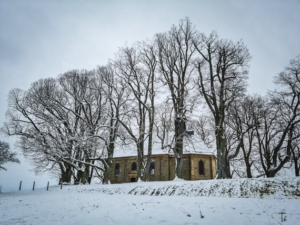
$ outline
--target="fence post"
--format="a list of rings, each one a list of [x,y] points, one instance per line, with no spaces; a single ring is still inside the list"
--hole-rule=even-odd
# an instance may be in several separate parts
[[[35,187],[35,182],[34,180],[33,187],[33,192]]]
[[[19,190],[20,191],[21,191],[22,181],[20,181]]]
[[[47,192],[49,188],[49,182],[48,180],[47,187]]]
[[[61,190],[62,188],[62,183],[64,182],[61,182]]]

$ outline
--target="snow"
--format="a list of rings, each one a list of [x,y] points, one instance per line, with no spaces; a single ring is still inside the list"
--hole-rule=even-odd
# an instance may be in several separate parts
[[[147,182],[107,185],[93,185],[63,186],[63,190],[58,186],[51,186],[48,192],[43,188],[32,191],[8,192],[0,194],[0,225],[18,224],[108,224],[173,224],[265,224],[299,224],[300,218],[299,200],[300,196],[300,178],[281,178],[267,179],[241,179],[225,180],[191,181]]]
[[[188,135],[184,137],[184,141],[183,152],[185,154],[194,154],[213,155],[213,151],[208,148],[197,134],[193,134],[195,135],[188,136]],[[121,145],[116,143],[115,149],[114,152],[114,157],[123,157],[136,156],[137,153],[136,148],[136,144],[133,142],[131,142],[126,145]],[[162,148],[161,141],[155,136],[153,137],[152,150],[152,155],[168,154],[172,154],[174,153],[167,148],[163,149]],[[148,139],[146,139],[144,143],[145,148],[144,149],[144,155],[148,155],[147,149],[148,143]],[[174,135],[174,132],[170,132],[166,135],[170,136],[167,138],[171,141]]]

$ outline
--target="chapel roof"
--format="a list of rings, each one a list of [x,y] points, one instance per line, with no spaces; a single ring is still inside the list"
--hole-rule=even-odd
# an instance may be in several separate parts
[[[184,137],[184,145],[183,154],[193,154],[210,155],[214,155],[211,149],[208,148],[197,134],[193,135],[188,135]],[[114,152],[114,158],[135,156],[137,155],[136,151],[136,147],[135,143],[131,142],[131,143],[124,145],[116,145]],[[173,155],[174,153],[168,148],[162,148],[162,146],[161,142],[158,138],[154,138],[153,144],[152,155],[157,155],[168,154]],[[144,156],[145,155],[147,155],[147,148],[148,142],[146,139],[145,144]]]

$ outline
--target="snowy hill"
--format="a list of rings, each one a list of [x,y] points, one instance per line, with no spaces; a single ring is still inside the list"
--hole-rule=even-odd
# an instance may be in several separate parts
[[[159,182],[135,183],[108,185],[63,186],[63,190],[58,186],[51,186],[49,192],[44,188],[33,191],[7,192],[0,194],[0,225],[17,224],[130,224],[136,223],[143,224],[248,224],[298,224],[300,220],[299,202],[300,198],[300,178],[273,178],[271,179],[244,179],[197,181],[183,181]]]
[[[247,198],[300,198],[300,178],[274,178],[272,179],[239,179],[217,180],[195,181],[189,181],[155,182],[144,183],[124,184],[120,184],[101,186],[85,186],[85,188],[79,187],[73,187],[69,189],[70,191],[91,192],[110,194],[130,194],[137,195],[160,196],[182,196],[197,197],[201,196],[210,197],[224,197]]]

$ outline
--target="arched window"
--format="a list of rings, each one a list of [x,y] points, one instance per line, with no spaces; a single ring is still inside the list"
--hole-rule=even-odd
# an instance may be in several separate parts
[[[115,173],[113,174],[118,175],[119,175],[120,171],[120,164],[118,163],[116,164],[115,165]]]
[[[131,169],[132,171],[136,171],[137,169],[137,165],[135,161],[134,163],[132,163]]]
[[[151,162],[149,170],[149,174],[152,175],[156,174],[155,173],[155,162]]]
[[[201,159],[199,162],[199,175],[204,175],[204,163]]]

